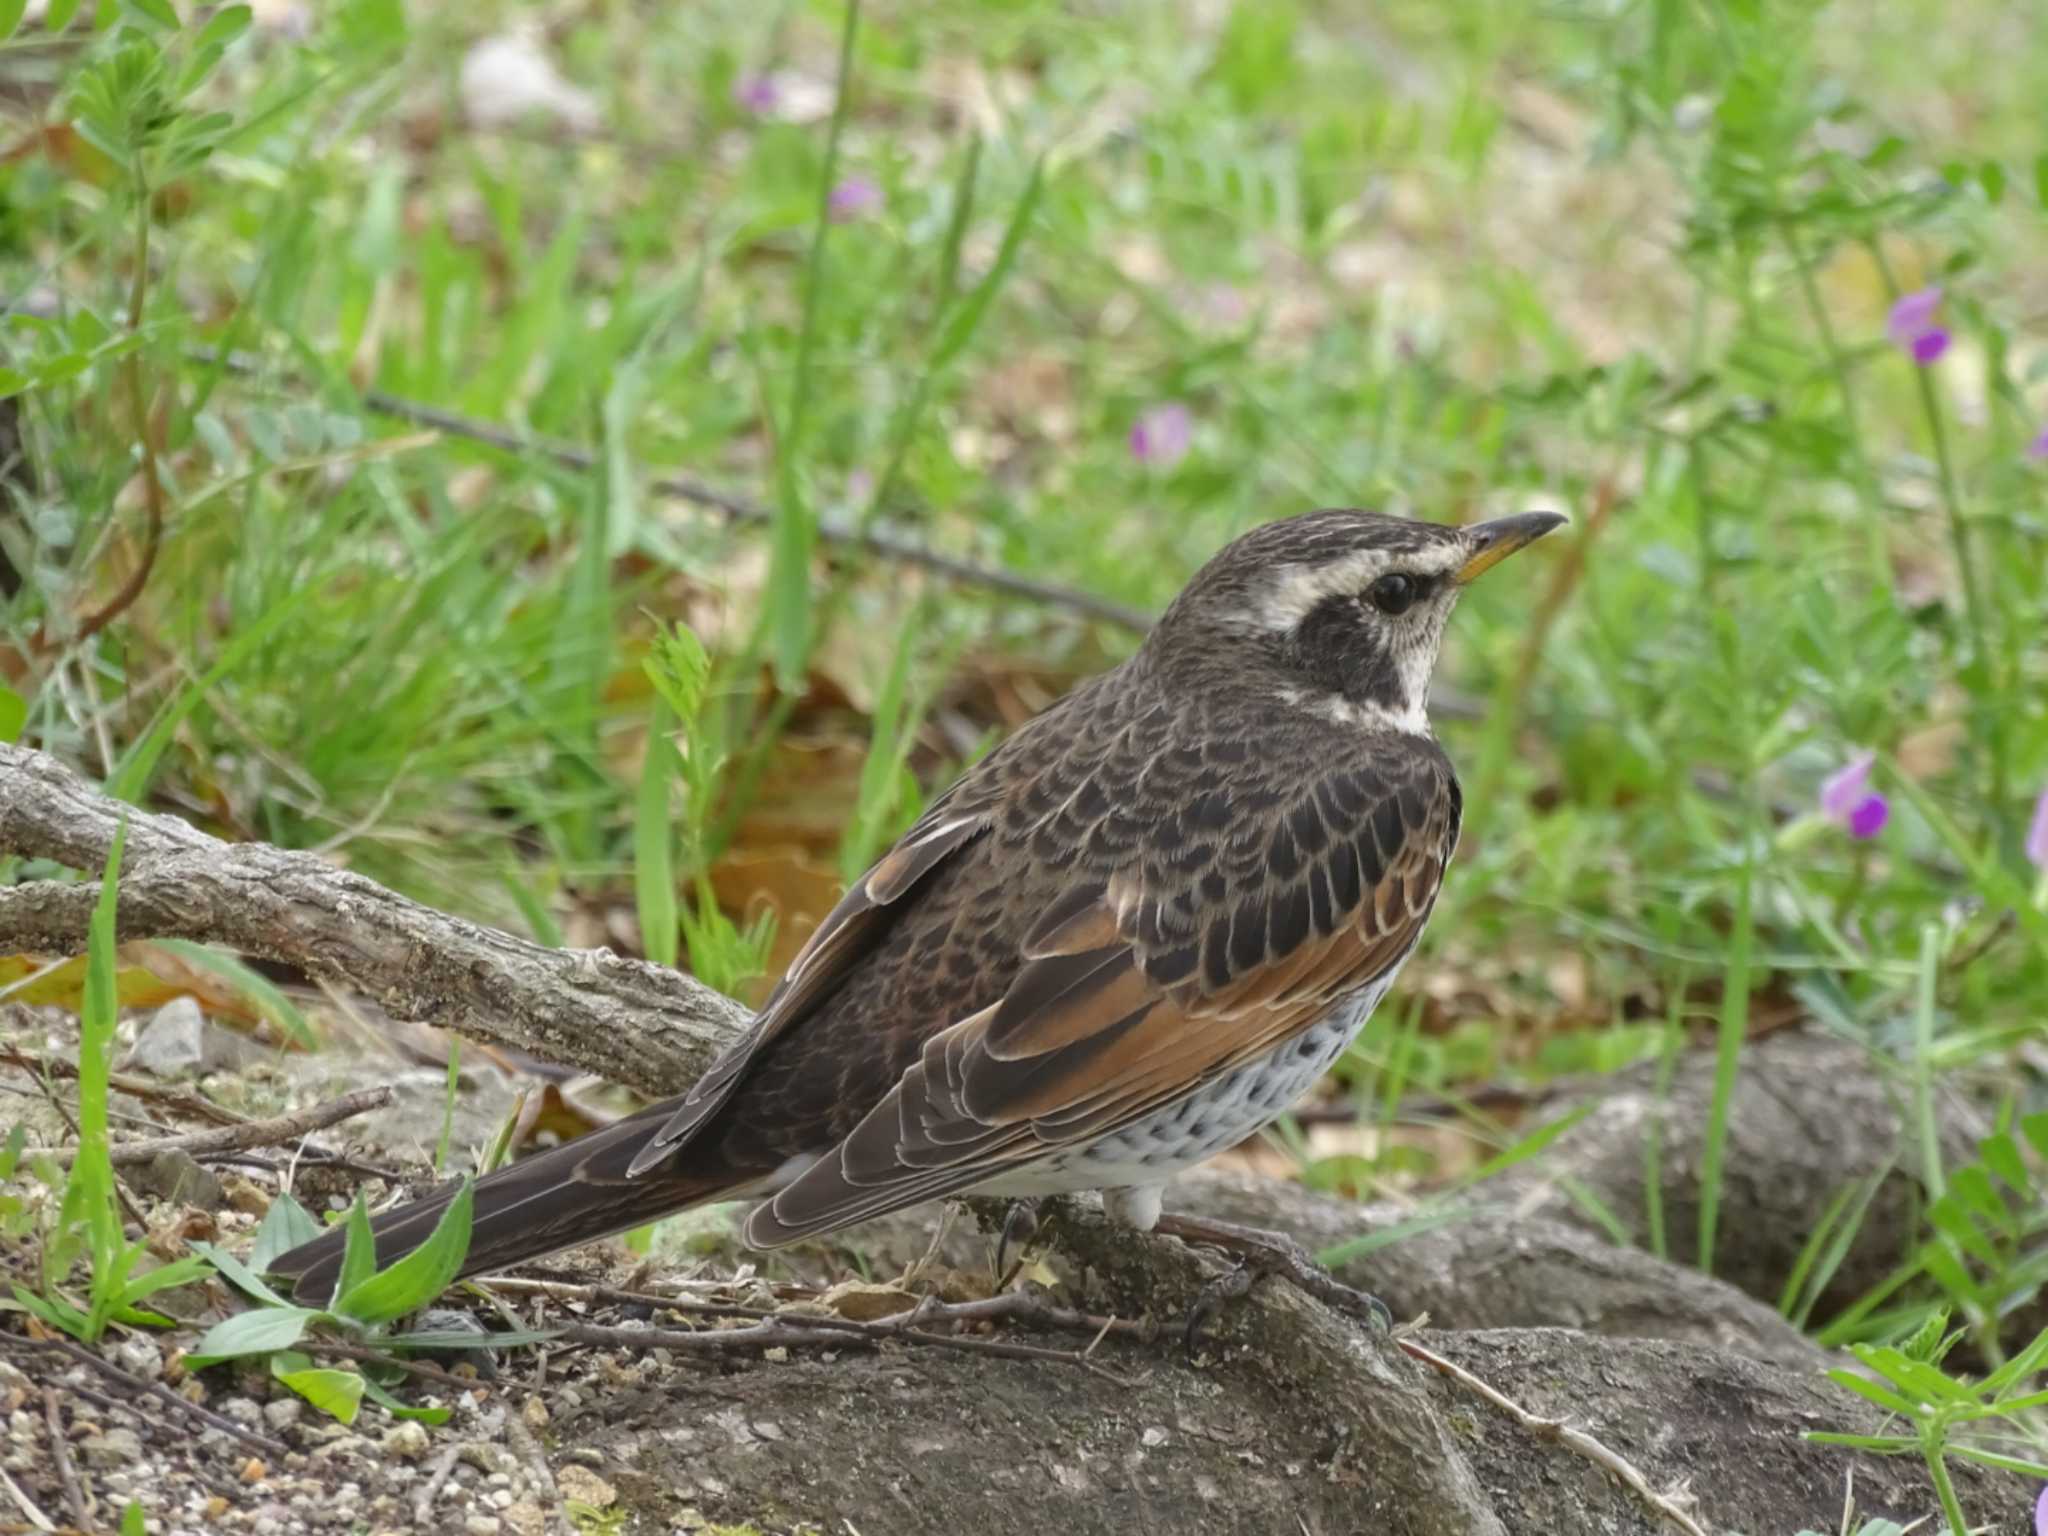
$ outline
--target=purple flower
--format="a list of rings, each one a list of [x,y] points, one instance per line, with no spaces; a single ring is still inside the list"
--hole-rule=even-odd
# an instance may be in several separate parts
[[[1914,338],[1910,351],[1915,362],[1924,366],[1936,361],[1947,349],[1951,340],[1950,334],[1945,328],[1937,326],[1930,328]]]
[[[1869,788],[1870,773],[1875,760],[1875,752],[1865,751],[1858,754],[1822,784],[1819,798],[1822,813],[1842,826],[1856,839],[1867,839],[1875,836],[1888,821],[1889,805],[1885,797]]]
[[[2026,857],[2039,869],[2048,874],[2048,789],[2044,789],[2037,799],[2024,848]]]
[[[1190,445],[1192,433],[1192,416],[1187,406],[1178,402],[1170,402],[1143,410],[1132,426],[1129,438],[1130,453],[1139,463],[1163,470],[1171,469],[1185,457]]]
[[[2025,451],[2028,457],[2038,460],[2048,460],[2048,427],[2044,427],[2028,444]]]
[[[854,175],[840,182],[832,188],[828,198],[829,219],[837,223],[853,222],[876,213],[883,206],[883,193],[878,184],[866,176]]]
[[[732,90],[732,100],[735,105],[745,111],[759,115],[765,115],[774,111],[779,103],[779,92],[773,76],[765,73],[742,76],[735,83]]]
[[[2036,1536],[2048,1536],[2048,1486],[2044,1486],[2037,1500],[2034,1515],[2034,1527]]]
[[[1943,297],[1942,288],[1935,286],[1904,295],[1893,304],[1887,318],[1887,332],[1893,343],[1910,355],[1918,365],[1926,366],[1937,360],[1947,349],[1952,339],[1948,330],[1936,323],[1935,318]]]

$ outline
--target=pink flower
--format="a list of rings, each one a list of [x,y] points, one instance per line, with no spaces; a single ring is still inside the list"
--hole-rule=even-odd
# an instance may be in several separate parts
[[[1130,431],[1129,442],[1130,452],[1139,463],[1162,470],[1170,470],[1184,458],[1190,446],[1192,433],[1192,416],[1187,406],[1177,401],[1145,409],[1139,416]]]
[[[828,213],[832,221],[838,223],[853,222],[878,212],[883,204],[883,193],[878,184],[866,176],[854,175],[840,182],[832,188],[828,200]]]
[[[779,93],[773,76],[765,73],[742,76],[736,80],[732,89],[732,102],[744,111],[763,116],[774,111],[779,101]]]
[[[2048,788],[2044,788],[2037,799],[2024,847],[2025,856],[2040,870],[2048,873]]]
[[[1887,332],[1891,340],[1922,366],[1931,364],[1947,350],[1951,340],[1950,333],[1935,320],[1943,295],[1942,288],[1934,286],[1902,296],[1892,306],[1887,319]]]
[[[1847,830],[1853,838],[1867,839],[1875,836],[1888,821],[1889,806],[1885,796],[1869,789],[1869,776],[1875,760],[1875,752],[1865,751],[1858,754],[1822,784],[1819,800],[1822,812]]]

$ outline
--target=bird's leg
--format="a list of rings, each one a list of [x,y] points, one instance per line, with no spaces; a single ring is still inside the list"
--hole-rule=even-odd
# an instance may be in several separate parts
[[[1171,1213],[1162,1215],[1155,1230],[1190,1243],[1206,1244],[1237,1255],[1240,1261],[1234,1269],[1205,1288],[1191,1308],[1183,1339],[1191,1356],[1203,1326],[1226,1301],[1244,1296],[1262,1274],[1278,1274],[1312,1297],[1384,1334],[1392,1328],[1391,1312],[1378,1298],[1340,1282],[1290,1235],[1204,1217]]]
[[[1020,1253],[1016,1268],[1021,1269],[1026,1261],[1031,1243],[1040,1233],[1040,1224],[1036,1199],[1018,1198],[1010,1203],[999,1235],[995,1258],[996,1291],[1001,1294],[1014,1279],[1016,1271],[1006,1267],[1007,1254],[1012,1242],[1018,1245]]]

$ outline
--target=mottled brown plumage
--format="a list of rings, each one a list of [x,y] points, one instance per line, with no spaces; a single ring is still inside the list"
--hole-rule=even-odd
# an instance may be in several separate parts
[[[1349,1041],[1421,934],[1457,838],[1458,781],[1422,713],[1443,625],[1463,581],[1562,521],[1539,513],[1461,529],[1340,510],[1270,524],[1233,543],[1198,573],[1136,655],[1030,721],[945,793],[827,916],[754,1022],[685,1096],[479,1181],[468,1272],[501,1267],[711,1199],[765,1194],[746,1225],[750,1243],[772,1247],[941,1194],[1104,1187],[1136,1225],[1150,1226],[1166,1179],[1279,1114]],[[376,1222],[381,1260],[421,1242],[449,1197],[443,1190]],[[279,1261],[304,1295],[324,1295],[339,1265],[339,1237],[328,1237]]]

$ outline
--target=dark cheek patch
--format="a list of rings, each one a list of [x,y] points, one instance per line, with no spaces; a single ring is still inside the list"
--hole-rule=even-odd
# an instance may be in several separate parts
[[[1406,706],[1395,652],[1390,648],[1391,632],[1401,622],[1365,612],[1356,598],[1341,596],[1324,599],[1302,621],[1292,637],[1298,666],[1322,689],[1357,702],[1398,710]]]

